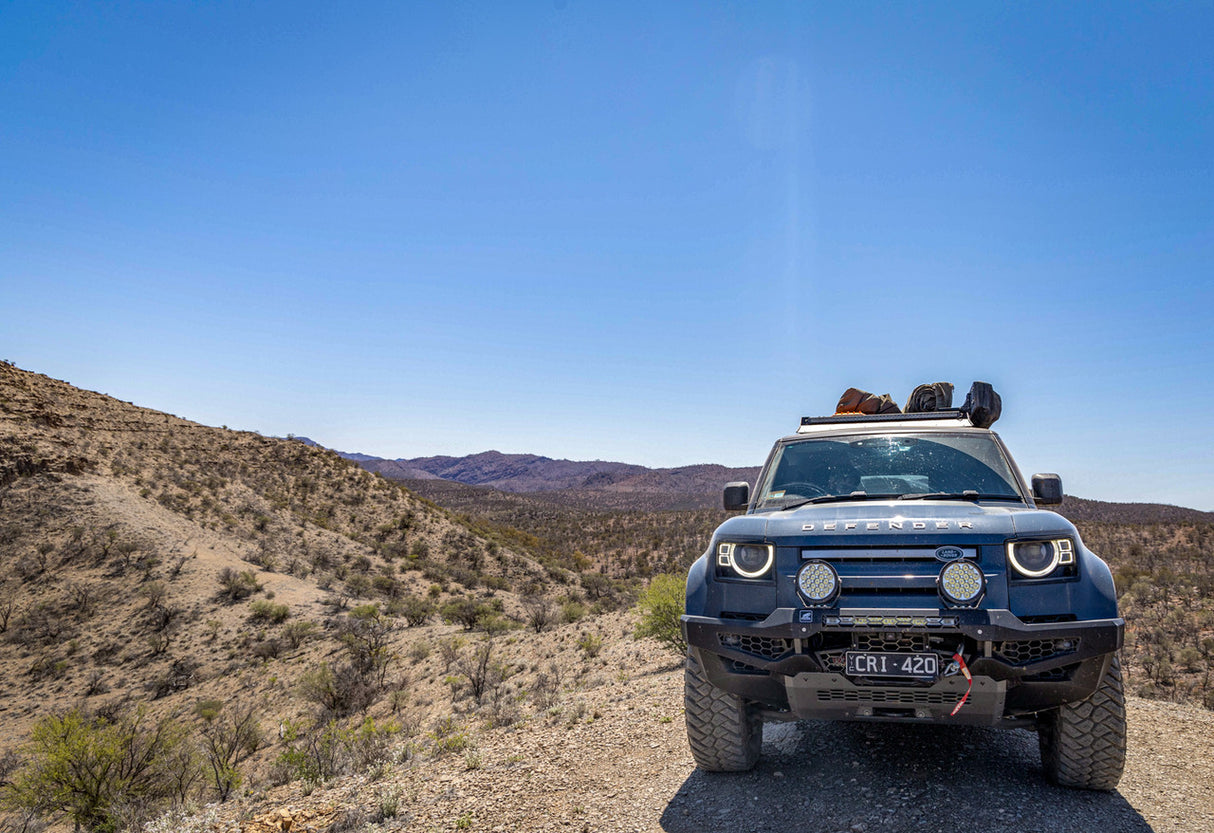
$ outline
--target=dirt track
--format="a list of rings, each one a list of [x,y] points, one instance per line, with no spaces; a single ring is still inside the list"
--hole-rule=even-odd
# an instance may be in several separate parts
[[[464,757],[450,756],[394,771],[376,783],[360,779],[337,782],[306,797],[282,794],[247,810],[269,821],[283,811],[344,813],[351,805],[366,808],[358,824],[367,830],[600,831],[665,831],[669,833],[808,831],[856,833],[957,830],[969,833],[1036,831],[1043,833],[1136,833],[1174,831],[1205,833],[1214,829],[1214,714],[1196,708],[1130,699],[1130,762],[1120,788],[1109,794],[1060,789],[1045,781],[1032,732],[913,726],[808,723],[767,726],[763,761],[754,772],[738,775],[706,774],[694,769],[685,741],[681,713],[681,672],[646,673],[587,692],[585,716],[580,721],[516,727],[479,736],[474,770]],[[400,795],[399,815],[374,823],[378,796]]]

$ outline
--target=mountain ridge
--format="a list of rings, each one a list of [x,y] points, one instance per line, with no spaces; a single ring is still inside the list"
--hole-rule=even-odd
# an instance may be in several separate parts
[[[592,503],[604,508],[619,507],[621,499],[632,493],[648,501],[649,508],[718,508],[722,488],[727,481],[744,480],[754,485],[761,467],[728,467],[710,462],[670,468],[651,468],[636,464],[607,461],[576,461],[526,453],[508,454],[493,450],[462,456],[440,455],[425,457],[388,459],[365,454],[334,450],[338,455],[387,478],[425,489],[418,481],[439,480],[518,494],[557,497],[549,493],[562,493],[560,502]],[[1113,502],[1067,495],[1058,512],[1073,521],[1136,523],[1214,522],[1214,513],[1188,507],[1152,502]],[[298,441],[318,445],[307,438],[295,437]]]

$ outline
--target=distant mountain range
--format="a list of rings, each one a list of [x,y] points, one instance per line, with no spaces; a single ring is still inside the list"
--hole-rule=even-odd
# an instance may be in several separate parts
[[[694,509],[719,507],[722,487],[726,482],[742,480],[754,483],[760,467],[732,468],[714,464],[655,469],[633,464],[603,461],[573,461],[528,454],[506,454],[493,450],[462,457],[442,456],[391,460],[364,454],[336,451],[339,455],[387,478],[409,483],[410,487],[425,494],[424,481],[439,480],[546,498],[557,503],[609,509]],[[315,442],[305,437],[294,437],[298,441],[315,446]]]
[[[505,454],[494,450],[461,457],[439,456],[391,460],[364,454],[336,451],[341,456],[390,479],[404,482],[427,497],[452,496],[453,491],[425,482],[439,480],[541,498],[554,503],[608,509],[697,509],[720,508],[722,486],[729,481],[746,481],[754,485],[761,467],[731,468],[714,464],[655,469],[621,462],[560,460],[532,454]],[[1149,523],[1214,522],[1214,513],[1157,503],[1115,503],[1067,496],[1059,511],[1073,521],[1144,524]],[[304,444],[318,445],[308,438],[295,437]]]

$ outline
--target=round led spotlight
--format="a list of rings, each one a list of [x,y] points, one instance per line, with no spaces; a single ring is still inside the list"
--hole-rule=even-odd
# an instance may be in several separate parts
[[[980,598],[984,589],[984,575],[977,565],[969,561],[954,561],[944,566],[939,575],[938,582],[939,591],[946,601],[954,605],[971,605]]]
[[[838,593],[840,585],[838,574],[828,563],[812,561],[802,565],[797,575],[797,586],[802,596],[811,604],[826,604],[833,600]]]

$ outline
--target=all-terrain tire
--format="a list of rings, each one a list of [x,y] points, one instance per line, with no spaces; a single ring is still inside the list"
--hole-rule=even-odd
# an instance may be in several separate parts
[[[1066,705],[1040,717],[1038,727],[1040,751],[1045,771],[1051,780],[1062,786],[1094,790],[1112,790],[1118,784],[1124,768],[1126,749],[1126,714],[1119,659],[1115,654],[1100,684],[1093,695],[1085,701]]]
[[[739,697],[721,690],[708,681],[695,654],[689,651],[685,667],[685,717],[688,738],[693,757],[698,767],[706,771],[737,772],[751,770],[758,761],[762,744],[763,724],[754,707]]]

